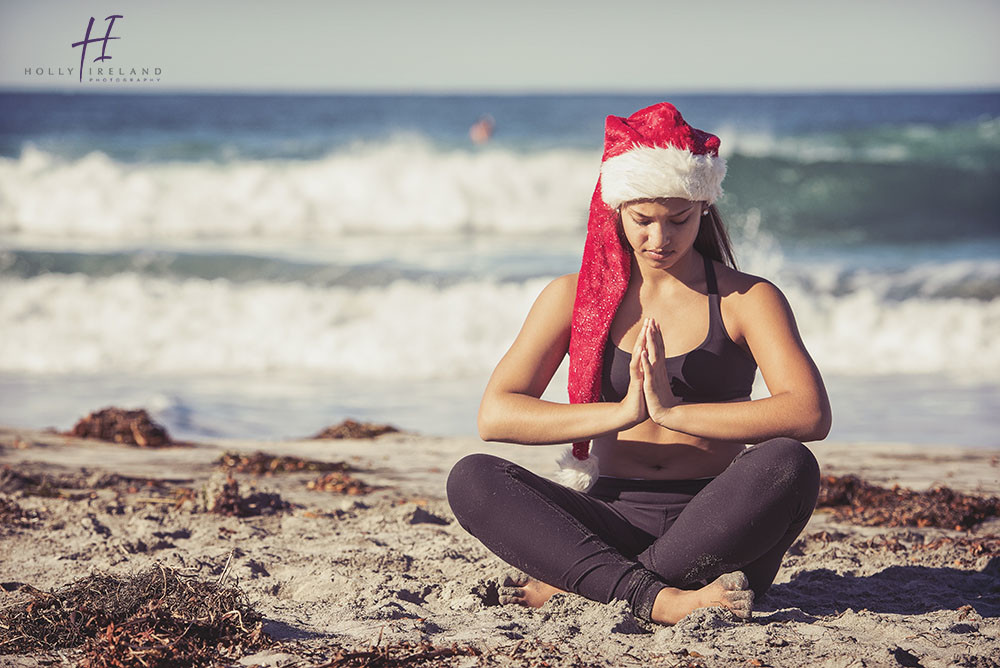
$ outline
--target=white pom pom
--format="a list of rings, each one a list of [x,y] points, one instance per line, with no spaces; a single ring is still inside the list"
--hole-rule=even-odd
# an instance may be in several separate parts
[[[598,460],[596,456],[592,454],[585,460],[579,460],[572,453],[572,448],[567,448],[558,460],[559,469],[553,479],[564,486],[580,491],[588,491],[596,481],[599,473]]]

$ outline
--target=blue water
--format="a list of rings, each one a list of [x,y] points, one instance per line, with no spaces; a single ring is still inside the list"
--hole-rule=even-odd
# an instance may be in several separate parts
[[[430,433],[473,433],[477,397],[538,292],[553,276],[578,270],[588,204],[599,167],[604,118],[669,98],[692,124],[720,135],[729,167],[720,206],[735,241],[740,268],[773,279],[790,299],[803,337],[827,380],[835,410],[834,439],[1000,446],[995,416],[1000,402],[1000,94],[575,96],[83,95],[0,92],[0,314],[6,327],[0,342],[0,423],[68,428],[80,415],[109,403],[144,405],[181,437],[303,435],[349,415],[382,419]],[[470,143],[468,126],[486,112],[496,118],[496,134],[485,147]],[[558,400],[566,377],[561,371],[549,392]]]

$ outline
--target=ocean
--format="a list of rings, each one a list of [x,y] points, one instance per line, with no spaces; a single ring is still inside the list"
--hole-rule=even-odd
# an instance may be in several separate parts
[[[807,347],[824,375],[835,413],[830,440],[1000,446],[1000,93],[760,95],[530,95],[526,96],[83,94],[5,92],[0,101],[0,424],[67,429],[85,413],[110,405],[145,408],[178,439],[306,437],[347,417],[383,421],[426,434],[473,435],[479,398],[493,367],[510,345],[536,295],[552,277],[579,270],[589,201],[599,169],[605,115],[623,115],[664,99],[675,103],[690,123],[719,135],[729,168],[719,207],[731,230],[740,269],[769,278],[786,293]],[[485,113],[496,119],[495,135],[485,146],[470,142],[468,127]],[[545,397],[565,401],[566,372],[561,369]],[[759,376],[753,396],[767,396]]]

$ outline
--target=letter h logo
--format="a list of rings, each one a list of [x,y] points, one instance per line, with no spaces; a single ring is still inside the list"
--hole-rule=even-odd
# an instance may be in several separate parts
[[[91,39],[91,31],[94,24],[94,17],[90,17],[84,40],[72,44],[73,48],[80,46],[83,47],[81,54],[80,79],[82,83],[82,75],[85,59],[86,50],[88,44],[96,42],[103,42],[101,57],[94,58],[94,62],[99,61],[110,60],[112,56],[106,55],[107,46],[109,41],[113,39],[122,39],[119,37],[111,37],[111,31],[116,18],[123,18],[123,15],[112,15],[105,18],[109,23],[106,34],[103,38],[95,38]]]

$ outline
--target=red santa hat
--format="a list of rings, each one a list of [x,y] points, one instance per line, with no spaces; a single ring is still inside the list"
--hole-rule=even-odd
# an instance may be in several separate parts
[[[626,118],[609,115],[606,120],[604,149],[600,176],[591,201],[588,228],[574,306],[569,350],[570,360],[568,388],[570,403],[588,403],[601,401],[601,374],[605,347],[611,323],[628,285],[632,249],[623,247],[618,232],[618,209],[623,203],[643,199],[681,198],[712,203],[722,194],[721,184],[726,172],[726,161],[719,154],[720,138],[690,126],[672,104],[660,103],[638,111]],[[579,442],[563,454],[556,481],[578,490],[589,490],[598,475],[597,458],[589,454],[589,442]]]

